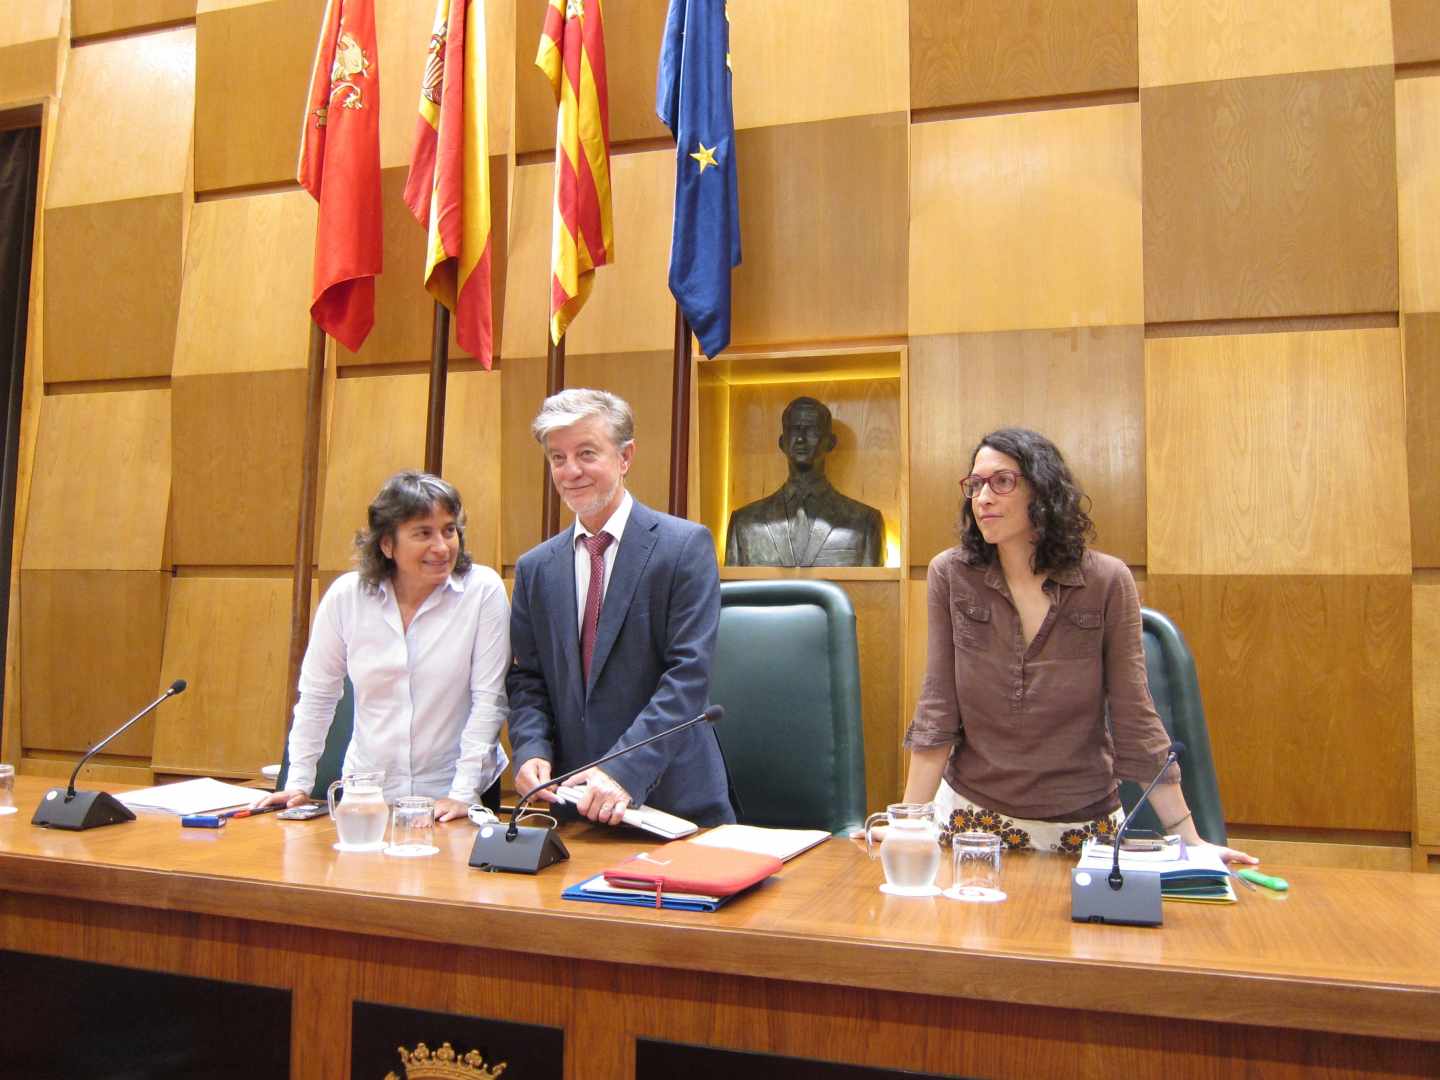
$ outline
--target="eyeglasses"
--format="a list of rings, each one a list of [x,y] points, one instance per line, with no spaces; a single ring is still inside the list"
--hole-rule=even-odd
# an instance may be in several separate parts
[[[987,476],[972,474],[961,480],[960,485],[964,497],[971,499],[976,498],[987,483],[994,494],[1003,495],[1013,492],[1018,484],[1021,475],[1009,469],[1001,469]]]

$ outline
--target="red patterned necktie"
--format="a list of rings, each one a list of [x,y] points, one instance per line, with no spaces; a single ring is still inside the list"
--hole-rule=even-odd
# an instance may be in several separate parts
[[[604,588],[604,552],[614,538],[603,531],[593,536],[580,538],[590,556],[590,576],[580,640],[584,680],[588,686],[589,676],[596,638]]]

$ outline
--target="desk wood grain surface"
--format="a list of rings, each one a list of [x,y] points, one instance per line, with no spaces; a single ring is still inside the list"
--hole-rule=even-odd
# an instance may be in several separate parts
[[[537,955],[982,1000],[1440,1042],[1440,876],[1267,866],[1291,881],[1288,895],[1243,891],[1233,907],[1166,903],[1164,928],[1154,930],[1074,924],[1069,919],[1068,860],[1038,855],[1007,857],[1003,873],[1009,900],[992,906],[887,897],[878,891],[882,870],[856,842],[835,838],[797,859],[758,889],[710,915],[562,901],[560,890],[649,845],[642,837],[576,823],[564,830],[573,858],[536,876],[483,873],[466,865],[476,828],[464,821],[437,828],[438,856],[418,860],[336,853],[330,819],[291,823],[268,816],[236,820],[218,831],[181,828],[175,817],[144,814],[134,823],[77,833],[42,830],[28,821],[48,784],[42,778],[18,777],[14,796],[20,812],[0,819],[0,891],[90,898],[104,903]]]

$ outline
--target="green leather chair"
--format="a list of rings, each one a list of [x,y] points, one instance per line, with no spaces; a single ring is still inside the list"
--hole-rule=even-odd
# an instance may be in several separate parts
[[[348,675],[344,681],[343,694],[335,709],[334,718],[327,735],[326,742],[316,766],[316,778],[312,797],[323,800],[330,784],[340,778],[346,753],[352,736],[354,715],[354,689]],[[283,752],[281,768],[275,790],[285,790],[290,766],[287,738]]]
[[[1169,735],[1185,744],[1186,750],[1180,759],[1182,789],[1200,835],[1211,843],[1226,844],[1227,835],[1195,664],[1183,635],[1169,618],[1156,610],[1142,608],[1142,636],[1151,697]],[[1161,824],[1148,803],[1136,816],[1131,828],[1159,829]],[[1144,789],[1126,781],[1121,786],[1121,799],[1128,813]]]
[[[839,834],[863,822],[866,815],[864,752],[857,640],[853,607],[844,591],[830,582],[807,579],[722,582],[720,623],[710,697],[726,709],[726,718],[716,727],[738,799],[741,822],[761,826],[817,828]]]

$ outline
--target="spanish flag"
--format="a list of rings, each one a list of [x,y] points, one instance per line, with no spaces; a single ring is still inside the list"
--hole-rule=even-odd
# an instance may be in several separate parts
[[[491,196],[489,166],[485,10],[484,0],[438,0],[422,83],[414,149],[403,198],[419,223],[428,230],[425,276],[426,290],[453,312],[458,343],[490,369],[493,361]]]
[[[374,277],[382,271],[382,247],[379,136],[379,66],[373,0],[328,0],[322,22],[303,127],[296,178],[319,203],[315,250],[311,313],[318,325],[352,351],[358,351],[374,324]]]
[[[549,78],[557,100],[556,157],[551,266],[552,270],[551,339],[557,345],[592,291],[595,268],[614,261],[609,162],[608,98],[601,0],[549,0],[536,63]]]

